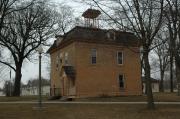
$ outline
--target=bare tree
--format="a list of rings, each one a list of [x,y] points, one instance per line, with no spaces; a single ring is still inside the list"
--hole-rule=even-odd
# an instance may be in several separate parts
[[[168,33],[166,31],[162,31],[158,33],[156,39],[158,40],[154,40],[154,45],[156,46],[158,46],[153,49],[154,53],[158,56],[158,66],[160,70],[160,92],[164,92],[164,75],[166,70],[167,70],[169,63],[169,46],[167,42],[168,41],[169,41]],[[161,43],[162,43],[161,45],[157,45]],[[164,41],[164,43],[161,42]]]
[[[20,8],[19,3],[20,2],[22,1],[20,0],[0,0],[0,32],[1,30],[1,29],[5,27],[6,22],[5,21],[7,20],[7,16],[12,13],[18,11],[23,10],[30,6],[31,5],[32,5],[34,0],[31,0],[27,5],[22,7],[22,5]]]
[[[26,5],[28,6],[20,7],[18,7],[18,2],[19,4],[20,0],[0,0],[0,33],[1,33],[1,30],[6,27],[7,27],[7,23],[6,22],[8,18],[7,18],[9,14],[13,13],[14,12],[26,9],[26,8],[32,4],[32,2],[28,2],[30,3]],[[2,78],[6,77],[5,76],[4,72],[5,68],[4,66],[1,66],[0,74],[3,74],[1,75],[1,79],[3,80],[0,81],[5,80],[3,79]],[[2,50],[3,50],[2,46],[0,46],[0,58],[2,58]],[[3,35],[1,34],[0,34],[0,36]]]
[[[15,72],[15,81],[13,95],[16,96],[20,96],[20,92],[21,76],[22,76],[21,71],[22,65],[25,58],[30,59],[31,55],[33,54],[35,50],[40,44],[44,44],[45,45],[48,38],[52,36],[52,34],[54,31],[55,20],[53,14],[54,16],[54,12],[48,7],[48,3],[43,1],[38,1],[33,4],[32,4],[27,8],[26,9],[14,12],[8,15],[8,19],[6,21],[7,26],[1,30],[0,45],[7,49],[11,54],[14,60],[15,65],[11,65],[9,62],[0,60],[0,63],[2,63],[8,66],[14,70]],[[28,2],[21,4],[22,8],[28,4],[30,3]]]
[[[3,66],[5,65],[0,65],[0,84],[3,84],[5,82],[7,75],[7,67]]]
[[[166,8],[164,14],[165,12],[165,16],[167,20],[167,26],[169,31],[170,41],[170,45],[172,54],[175,59],[176,74],[178,89],[178,94],[180,97],[180,40],[179,42],[180,36],[180,10],[179,12],[180,6],[180,1],[178,0],[166,0],[167,4]]]
[[[60,8],[56,10],[59,10],[55,13],[57,13],[56,17],[57,15],[58,30],[58,34],[64,34],[74,26],[75,18],[73,14],[73,10],[70,6],[64,5],[58,5],[58,8]]]
[[[151,74],[150,72],[149,53],[153,48],[152,43],[160,28],[161,28],[163,16],[164,0],[157,1],[151,0],[111,0],[111,7],[109,3],[107,4],[103,4],[106,3],[104,0],[92,0],[98,8],[99,7],[112,21],[125,30],[134,32],[137,36],[143,48],[143,60],[145,76],[147,91],[147,99],[148,105],[147,105],[149,109],[154,109],[154,103],[152,91],[150,75]],[[111,15],[103,8],[105,7],[112,10],[113,10],[116,15]]]

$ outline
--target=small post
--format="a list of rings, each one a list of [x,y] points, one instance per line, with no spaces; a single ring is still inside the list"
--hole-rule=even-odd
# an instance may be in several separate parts
[[[42,106],[42,101],[41,88],[41,59],[42,55],[41,57],[41,52],[39,52],[39,108],[43,107]]]

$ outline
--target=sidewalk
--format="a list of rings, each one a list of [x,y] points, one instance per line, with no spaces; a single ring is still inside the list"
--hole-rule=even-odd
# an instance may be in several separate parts
[[[147,102],[78,102],[70,101],[66,102],[54,101],[44,101],[41,103],[46,104],[133,104],[131,105],[136,104],[147,104]],[[0,102],[0,104],[35,104],[39,102],[37,101],[15,101],[11,102]],[[180,102],[153,102],[156,104],[168,104],[166,105],[171,104],[180,105]]]

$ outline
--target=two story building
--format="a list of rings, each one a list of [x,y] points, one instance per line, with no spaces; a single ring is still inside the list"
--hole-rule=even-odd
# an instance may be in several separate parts
[[[77,26],[72,29],[64,35],[57,35],[53,45],[52,45],[48,51],[50,53],[51,63],[51,92],[52,96],[59,95],[63,96],[84,97],[95,97],[105,95],[109,96],[132,95],[141,95],[142,93],[141,75],[140,56],[139,49],[140,45],[138,40],[134,34],[129,32],[122,31],[109,29],[100,29],[98,24],[98,20],[96,19],[99,15],[100,11],[92,9],[88,9],[87,11],[82,14],[85,20],[85,26]]]

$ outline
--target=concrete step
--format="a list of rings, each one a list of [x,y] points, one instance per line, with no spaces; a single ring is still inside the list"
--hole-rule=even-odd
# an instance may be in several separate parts
[[[60,98],[60,101],[73,101],[75,98],[75,96],[64,96]]]

